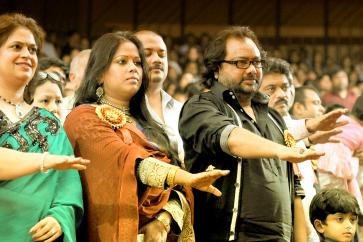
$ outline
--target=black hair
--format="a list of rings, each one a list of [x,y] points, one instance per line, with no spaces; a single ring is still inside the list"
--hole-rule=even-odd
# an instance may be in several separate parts
[[[288,81],[289,81],[289,85],[292,85],[292,79],[293,79],[292,75],[292,71],[290,65],[287,61],[284,60],[279,58],[270,57],[268,58],[267,59],[263,70],[265,75],[273,73],[276,74],[280,74],[285,75]]]
[[[57,67],[61,68],[66,75],[68,75],[68,68],[63,61],[57,58],[53,57],[44,57],[39,59],[39,70],[44,71],[50,67],[54,66]]]
[[[308,85],[310,86],[306,86],[296,87],[295,89],[295,93],[294,104],[296,103],[300,103],[304,105],[305,107],[306,103],[305,104],[306,97],[306,93],[305,95],[306,90],[310,90],[315,92],[318,96],[319,95],[319,91],[313,86]]]
[[[127,31],[118,31],[118,32],[103,34],[95,43],[91,51],[88,63],[85,72],[84,78],[76,95],[75,105],[94,103],[98,102],[98,97],[96,94],[96,89],[101,85],[99,81],[110,66],[113,58],[120,44],[127,42],[133,43],[137,47],[141,60],[142,72],[142,84],[136,94],[130,99],[129,106],[131,114],[143,128],[143,132],[149,140],[157,144],[160,150],[166,153],[171,160],[173,164],[180,164],[178,158],[177,153],[171,147],[168,137],[165,132],[155,121],[151,116],[146,106],[145,95],[149,83],[147,62],[146,61],[143,47],[140,41],[136,37],[135,35]]]
[[[232,38],[236,38],[243,39],[248,38],[252,40],[256,45],[260,52],[262,60],[266,54],[260,45],[258,40],[255,34],[249,27],[245,26],[235,26],[226,29],[218,34],[216,38],[208,45],[204,53],[203,60],[206,68],[202,75],[203,79],[202,83],[205,87],[210,88],[215,80],[217,81],[215,77],[215,72],[217,72],[221,63],[224,59],[226,55],[226,43],[228,39]]]
[[[360,96],[359,96],[355,102],[355,103],[352,109],[351,114],[360,120],[362,120],[363,122],[363,94]]]
[[[310,221],[313,225],[315,220],[319,220],[323,223],[325,223],[328,215],[332,214],[341,213],[351,213],[357,216],[361,214],[360,211],[359,205],[356,198],[347,191],[342,189],[334,188],[329,189],[324,189],[317,193],[312,200],[310,206],[309,213],[310,217]]]

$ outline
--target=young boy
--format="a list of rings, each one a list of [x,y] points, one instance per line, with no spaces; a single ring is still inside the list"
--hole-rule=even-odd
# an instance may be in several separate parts
[[[320,237],[320,242],[349,242],[353,240],[357,228],[358,216],[360,213],[360,209],[356,198],[347,191],[342,189],[332,188],[334,189],[324,189],[315,195],[310,205],[310,220]]]

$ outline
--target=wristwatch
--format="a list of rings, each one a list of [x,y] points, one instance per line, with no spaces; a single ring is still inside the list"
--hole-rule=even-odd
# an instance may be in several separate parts
[[[169,233],[170,229],[170,217],[168,216],[171,216],[166,213],[168,212],[163,212],[158,214],[155,216],[155,220],[156,219],[162,223],[167,233]]]

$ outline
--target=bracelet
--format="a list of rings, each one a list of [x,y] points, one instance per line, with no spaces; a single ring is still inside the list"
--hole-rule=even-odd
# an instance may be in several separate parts
[[[179,167],[173,166],[169,169],[167,177],[166,184],[170,187],[174,186],[174,181],[175,175],[178,169],[180,169]]]
[[[42,156],[40,167],[40,172],[43,173],[47,173],[48,171],[48,169],[45,169],[44,163],[45,161],[45,159],[48,154],[48,152],[44,152]]]

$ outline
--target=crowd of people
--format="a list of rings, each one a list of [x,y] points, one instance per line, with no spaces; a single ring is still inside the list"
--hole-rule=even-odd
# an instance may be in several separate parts
[[[45,33],[35,20],[20,14],[2,14],[0,21],[0,241],[119,241],[157,242],[164,241],[196,241],[200,242],[245,241],[359,241],[358,218],[362,216],[363,164],[363,120],[362,71],[345,59],[341,67],[315,58],[311,63],[298,52],[285,59],[278,51],[266,52],[251,29],[244,26],[226,28],[215,36],[203,35],[198,40],[189,34],[184,42],[176,41],[149,30],[135,32],[119,31],[104,34],[92,43],[74,33],[63,47],[45,40]]]

